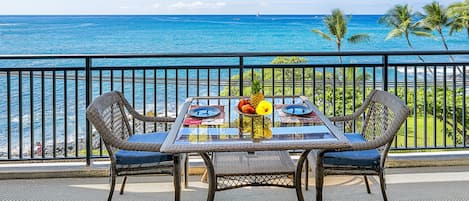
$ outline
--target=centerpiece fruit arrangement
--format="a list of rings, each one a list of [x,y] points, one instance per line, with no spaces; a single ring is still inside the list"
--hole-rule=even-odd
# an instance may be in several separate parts
[[[262,116],[272,113],[273,108],[271,103],[264,100],[264,96],[262,92],[261,84],[259,80],[253,80],[251,88],[251,92],[250,99],[241,99],[238,104],[238,112],[245,118],[240,118],[237,122],[240,128],[243,133],[252,133],[252,140],[267,139],[272,138],[272,129],[271,131],[272,123],[270,118]]]
[[[264,96],[262,92],[262,88],[259,80],[253,80],[253,82],[251,88],[251,92],[250,99],[241,99],[238,104],[238,111],[239,111],[243,114],[247,114],[252,116],[259,115],[267,115],[272,113],[272,108],[273,110],[272,104],[269,102],[264,100]]]

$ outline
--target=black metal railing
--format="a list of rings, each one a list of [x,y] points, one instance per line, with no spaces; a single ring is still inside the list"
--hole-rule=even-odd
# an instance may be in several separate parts
[[[340,52],[230,53],[141,54],[47,55],[0,55],[0,98],[0,140],[0,160],[13,160],[86,159],[88,165],[92,157],[106,157],[106,152],[102,143],[86,120],[85,113],[86,107],[94,97],[111,90],[122,91],[135,108],[146,115],[176,116],[180,105],[189,96],[247,95],[248,87],[254,78],[262,80],[264,91],[267,95],[307,95],[328,116],[349,114],[359,107],[369,91],[373,89],[386,90],[397,95],[409,105],[413,112],[395,139],[393,149],[429,149],[468,148],[466,119],[467,67],[469,63],[469,50],[456,51]],[[152,125],[132,123],[133,127],[141,132],[153,130],[168,130],[169,124]],[[294,64],[287,62],[272,64],[272,59],[279,56],[288,57],[304,57],[306,61]],[[414,62],[416,54],[427,58],[429,62]],[[461,62],[446,62],[448,55],[455,55]],[[348,63],[340,64],[336,62],[336,56],[343,56]],[[359,131],[359,125],[354,124],[347,132]]]

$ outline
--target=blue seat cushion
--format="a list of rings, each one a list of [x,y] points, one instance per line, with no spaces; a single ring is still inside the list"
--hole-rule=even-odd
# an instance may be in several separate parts
[[[361,166],[368,167],[370,166],[375,167],[379,166],[380,162],[380,152],[376,149],[372,149],[368,150],[353,151],[331,152],[326,152],[324,155],[324,164],[330,165],[343,166]],[[366,141],[361,134],[351,133],[346,133],[345,136],[351,143],[364,142]]]
[[[173,160],[172,154],[168,154],[157,152],[135,151],[122,150],[118,150],[115,154],[116,160],[117,165],[132,165],[137,164],[156,163]],[[159,132],[161,133],[138,134],[133,135],[127,139],[129,142],[133,142],[156,143],[163,143],[167,136],[167,132]]]

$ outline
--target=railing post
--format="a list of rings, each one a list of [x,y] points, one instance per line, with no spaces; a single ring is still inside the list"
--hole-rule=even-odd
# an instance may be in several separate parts
[[[86,108],[88,107],[92,100],[92,88],[91,69],[92,61],[90,57],[86,57],[85,59],[86,63],[85,69],[86,83],[86,92],[85,90],[86,98]],[[91,151],[92,153],[91,146],[91,139],[92,135],[91,132],[92,132],[90,123],[88,119],[86,117],[86,166],[90,167],[91,163]]]
[[[388,69],[389,65],[388,60],[388,55],[383,55],[383,69],[382,73],[383,79],[383,89],[384,91],[388,91]]]
[[[238,58],[240,59],[239,62],[239,72],[240,70],[239,75],[240,75],[239,82],[240,82],[239,85],[240,90],[239,88],[239,90],[240,94],[238,95],[243,96],[243,81],[244,83],[243,79],[244,63],[244,58],[245,57],[241,56]]]
[[[7,87],[6,85],[7,95],[6,99],[7,105],[7,159],[11,159],[11,138],[12,140],[11,133],[11,110],[11,75],[10,71],[7,71]],[[31,153],[33,153],[33,150],[31,150]]]

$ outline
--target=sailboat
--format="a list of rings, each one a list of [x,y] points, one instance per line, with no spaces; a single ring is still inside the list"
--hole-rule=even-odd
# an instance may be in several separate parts
[[[257,12],[256,17],[259,17],[260,16],[260,12]]]

